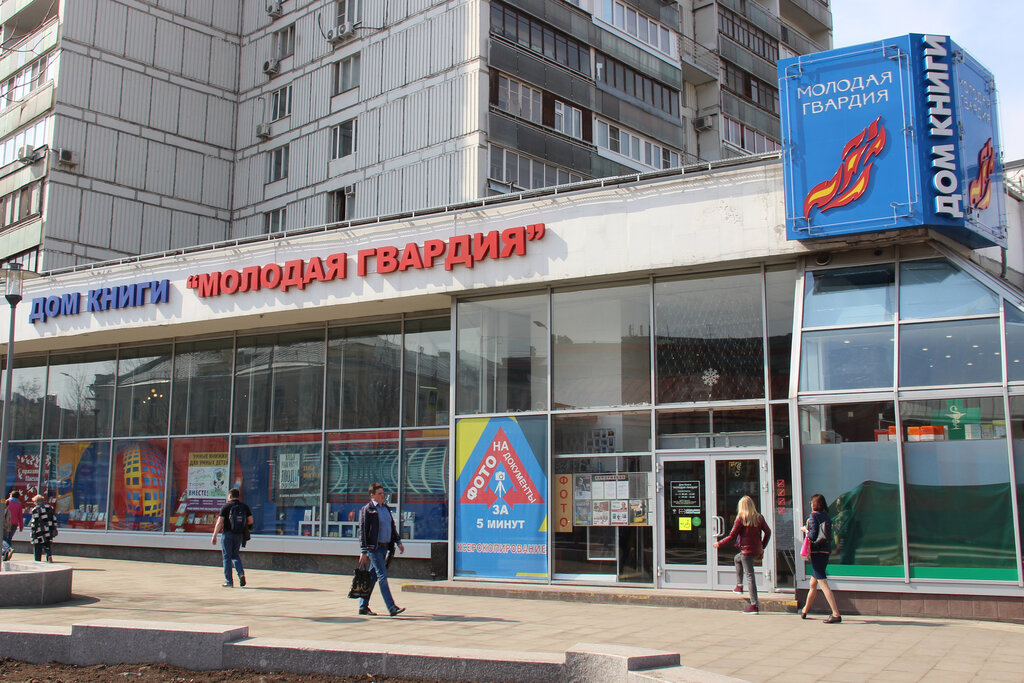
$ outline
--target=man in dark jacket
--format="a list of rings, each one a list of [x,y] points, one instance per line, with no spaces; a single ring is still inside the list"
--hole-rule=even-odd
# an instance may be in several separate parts
[[[359,564],[364,567],[368,562],[375,573],[380,587],[380,591],[390,615],[395,616],[406,611],[395,604],[388,585],[386,560],[389,548],[396,543],[400,552],[404,553],[404,547],[399,536],[392,512],[385,501],[386,497],[383,486],[375,482],[369,486],[370,502],[359,510],[359,536],[361,553],[359,559]],[[359,600],[359,615],[375,615],[369,608],[369,596]]]

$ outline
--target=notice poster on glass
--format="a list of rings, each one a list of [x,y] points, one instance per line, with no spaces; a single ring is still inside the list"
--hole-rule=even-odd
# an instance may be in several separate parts
[[[642,499],[633,499],[629,501],[629,523],[632,525],[647,525],[647,501]]]
[[[629,524],[629,505],[627,500],[612,500],[610,503],[610,522],[612,526],[624,526]]]
[[[279,486],[280,490],[296,489],[300,488],[301,476],[300,478],[301,457],[301,453],[279,453]]]
[[[207,499],[220,503],[226,499],[228,488],[227,476],[228,456],[227,452],[191,452],[188,459],[187,495],[190,500],[197,499]],[[194,510],[197,506],[191,506]]]
[[[587,474],[576,474],[574,477],[574,498],[577,500],[589,500],[592,496],[592,487],[591,476]]]
[[[610,507],[608,499],[607,500],[592,501],[592,526],[610,526]]]
[[[591,507],[591,502],[587,500],[585,501],[576,501],[574,504],[574,526],[588,526],[592,524]]]

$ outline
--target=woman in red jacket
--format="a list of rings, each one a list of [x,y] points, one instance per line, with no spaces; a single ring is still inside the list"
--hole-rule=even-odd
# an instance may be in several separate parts
[[[742,592],[744,577],[749,584],[750,605],[744,610],[745,614],[759,614],[757,589],[754,573],[754,560],[762,558],[765,547],[771,536],[771,531],[761,514],[757,510],[751,496],[745,496],[738,502],[738,514],[730,535],[714,543],[715,548],[735,541],[741,551],[734,558],[737,575],[737,583],[734,592]]]

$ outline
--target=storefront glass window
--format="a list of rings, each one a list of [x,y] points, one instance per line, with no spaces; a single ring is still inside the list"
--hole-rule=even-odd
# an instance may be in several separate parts
[[[408,426],[431,426],[447,424],[449,419],[449,384],[451,353],[450,345],[450,319],[446,317],[426,320],[414,320],[406,322],[404,345],[405,350],[404,387],[404,424]]]
[[[236,355],[235,371],[234,430],[238,432],[265,431],[292,431],[323,428],[324,330],[308,330],[297,332],[239,338]]]
[[[759,271],[716,276],[706,275],[655,283],[656,347],[658,394],[658,403],[758,398],[764,398],[764,355],[762,307],[762,279]]]
[[[1018,522],[1021,540],[1024,544],[1024,396],[1010,396],[1010,401],[1013,456],[1017,502]]]
[[[110,479],[110,529],[129,531],[162,531],[164,521],[167,463],[167,443],[165,439],[146,440],[127,440],[115,442],[113,464]]]
[[[232,481],[240,480],[240,470],[236,467],[235,476],[231,476],[229,469],[229,443],[226,437],[206,437],[202,438],[180,438],[172,440],[168,509],[166,532],[212,532],[218,515],[226,500]]]
[[[1007,357],[1006,361],[1007,375],[1009,381],[1024,381],[1024,314],[1017,308],[1007,303],[1005,307],[1006,335],[1006,351]]]
[[[934,385],[958,385],[980,383],[999,383],[1002,377],[1002,359],[998,318],[932,323],[907,324],[900,327],[900,387]]]
[[[650,412],[628,413],[600,413],[557,415],[553,417],[554,424],[553,451],[554,455],[650,452],[651,429]]]
[[[39,439],[42,427],[43,411],[47,374],[45,357],[33,357],[29,358],[15,358],[12,389],[12,409],[10,417],[10,439],[17,440]],[[6,384],[0,386],[0,391],[6,392]],[[3,377],[6,383],[8,373],[4,372]],[[6,397],[6,393],[0,394]]]
[[[175,346],[174,374],[171,417],[173,434],[204,434],[226,432],[230,429],[228,408],[231,404],[233,345],[232,338],[206,341],[179,343]]]
[[[996,580],[1017,581],[1019,560],[1016,555],[1005,420],[1002,397],[900,402],[904,444],[908,546],[911,578]]]
[[[39,442],[31,443],[10,443],[6,461],[7,466],[5,495],[16,489],[22,493],[21,497],[26,506],[25,524],[28,523],[27,509],[31,507],[31,501],[34,496],[40,493],[40,467],[41,463]]]
[[[50,443],[44,444],[43,470],[44,474],[43,495],[53,503],[59,526],[75,529],[105,529],[107,520],[108,480],[110,465],[110,442],[105,441]]]
[[[786,399],[789,394],[790,370],[793,333],[796,276],[794,267],[766,268],[765,276],[770,392],[770,399]]]
[[[112,399],[117,366],[114,351],[108,351],[57,356],[51,357],[48,373],[48,398],[44,419],[44,438],[53,439],[93,438],[110,436]]]
[[[555,408],[571,408],[645,404],[650,403],[650,315],[649,308],[650,286],[638,285],[555,293],[552,298],[553,344],[553,400]]]
[[[171,349],[168,345],[121,349],[119,354],[115,406],[114,436],[151,436],[167,434],[170,395]]]
[[[805,332],[802,337],[800,391],[825,391],[892,387],[893,381],[894,330],[891,326]]]
[[[653,502],[649,474],[652,468],[650,456],[590,456],[586,457],[558,457],[554,463],[553,489],[555,529],[554,538],[554,569],[556,578],[573,578],[626,583],[651,583],[653,579],[653,535],[652,518]]]
[[[322,436],[318,434],[261,435],[235,438],[236,477],[232,484],[240,489],[243,501],[250,507],[254,519],[253,534],[300,536],[320,536]]]
[[[788,405],[778,404],[771,406],[773,436],[772,441],[772,458],[774,478],[774,534],[776,553],[776,566],[777,582],[779,587],[794,587],[796,554],[794,541],[798,525],[794,525],[792,463],[791,442]],[[771,516],[764,510],[766,517],[770,520]]]
[[[397,322],[330,329],[328,351],[327,425],[331,428],[397,427],[399,422],[399,397],[401,373],[401,325]]]
[[[695,410],[662,411],[657,414],[657,449],[697,449],[765,446],[767,441],[766,432],[766,420],[764,408],[744,408],[740,409],[720,408],[704,408]]]
[[[904,262],[900,264],[900,316],[902,320],[918,318],[947,317],[998,313],[999,301],[997,295],[968,274],[944,259]]]
[[[549,337],[547,295],[531,295],[482,301],[460,302],[457,311],[458,360],[456,408],[460,414],[514,412],[545,409],[547,405],[547,373]]]
[[[894,319],[895,309],[895,269],[892,263],[819,271],[808,271],[805,276],[803,327],[836,326],[890,321]]]
[[[410,539],[444,540],[448,538],[448,456],[449,434],[447,429],[407,430],[403,437],[403,477],[400,532],[403,538]]]
[[[383,485],[389,504],[394,508],[398,499],[398,485],[400,478],[399,431],[379,431],[375,432],[353,432],[331,433],[327,435],[327,498],[328,536],[332,532],[330,522],[339,522],[338,532],[341,537],[357,537],[358,510],[369,501],[369,485],[376,482]]]
[[[828,573],[844,576],[904,577],[897,437],[893,402],[873,402],[868,403],[803,406],[799,408],[800,419],[803,509],[809,515],[811,495],[819,493],[825,496],[833,522],[834,548]]]

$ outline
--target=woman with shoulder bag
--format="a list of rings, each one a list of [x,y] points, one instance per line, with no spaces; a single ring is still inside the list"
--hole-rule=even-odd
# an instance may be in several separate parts
[[[750,604],[744,611],[745,614],[759,614],[758,596],[754,571],[754,561],[762,557],[766,546],[771,536],[771,530],[758,510],[751,496],[745,496],[738,502],[738,514],[731,532],[728,536],[714,543],[715,548],[735,541],[740,551],[734,558],[737,576],[736,592],[742,592],[744,579],[749,586]]]
[[[806,602],[800,613],[802,619],[806,619],[808,611],[815,599],[819,585],[831,609],[831,615],[823,621],[828,624],[841,623],[842,619],[838,609],[834,594],[828,584],[826,571],[832,547],[832,520],[828,514],[826,500],[822,494],[815,494],[811,500],[812,512],[805,527],[800,527],[810,541],[810,560],[812,568],[812,576]]]

